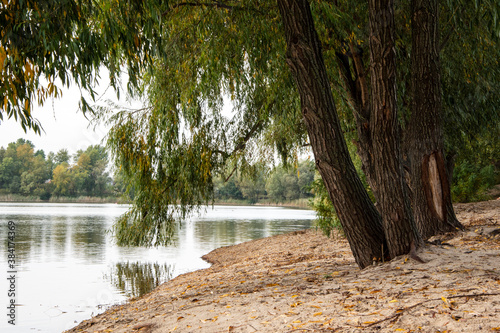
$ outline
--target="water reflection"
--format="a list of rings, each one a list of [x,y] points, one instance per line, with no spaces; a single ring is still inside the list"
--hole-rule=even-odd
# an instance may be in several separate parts
[[[220,206],[208,210],[200,216],[194,217],[178,226],[171,246],[155,248],[133,247],[118,247],[108,232],[116,218],[127,210],[127,206],[104,204],[84,205],[78,204],[0,203],[0,267],[7,267],[7,224],[10,219],[16,223],[16,262],[18,273],[19,303],[19,321],[15,328],[21,331],[58,332],[74,326],[78,322],[102,311],[100,304],[115,304],[149,292],[160,284],[180,274],[210,266],[200,257],[216,248],[286,232],[309,228],[314,218],[314,213],[310,211],[290,210],[281,208]],[[0,279],[0,290],[7,290],[7,279]],[[0,325],[0,332],[4,332],[4,320]],[[49,315],[57,308],[57,316]]]
[[[128,297],[137,297],[148,293],[161,284],[171,279],[173,272],[173,266],[169,264],[149,263],[138,262],[118,262],[115,266],[105,278]]]
[[[72,225],[71,240],[73,247],[72,255],[76,258],[89,263],[95,263],[100,262],[104,259],[106,250],[106,234],[109,226],[105,217],[83,217],[74,219]]]

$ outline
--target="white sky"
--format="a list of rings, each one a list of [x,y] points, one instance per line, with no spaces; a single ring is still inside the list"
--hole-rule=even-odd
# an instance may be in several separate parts
[[[47,155],[51,151],[55,153],[61,149],[67,149],[71,155],[80,149],[86,149],[89,145],[104,144],[103,138],[106,137],[107,129],[101,125],[95,128],[85,117],[78,107],[81,96],[80,91],[74,83],[70,88],[63,88],[62,97],[55,99],[48,99],[42,107],[35,105],[32,112],[33,117],[39,120],[44,130],[40,135],[36,134],[30,129],[26,134],[20,124],[14,118],[8,119],[4,116],[4,121],[0,122],[0,147],[6,148],[9,143],[21,138],[32,141],[35,146],[35,150],[43,149]],[[100,100],[109,99],[116,101],[116,96],[112,88],[107,89],[109,82],[106,72],[101,78],[103,83],[95,89],[100,95],[105,94]],[[125,98],[120,98],[120,104],[124,103]],[[87,102],[92,105],[92,101],[88,97]]]

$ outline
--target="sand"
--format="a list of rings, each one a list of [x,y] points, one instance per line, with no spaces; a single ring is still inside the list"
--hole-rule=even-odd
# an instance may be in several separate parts
[[[420,263],[405,256],[361,270],[355,264],[347,242],[339,235],[329,239],[315,230],[290,233],[217,249],[203,257],[213,265],[209,268],[181,275],[163,284],[148,294],[113,307],[103,313],[83,322],[67,332],[320,332],[500,332],[500,199],[486,202],[456,205],[457,216],[466,225],[466,230],[431,239],[434,244],[428,244],[418,250],[418,255],[427,262]]]

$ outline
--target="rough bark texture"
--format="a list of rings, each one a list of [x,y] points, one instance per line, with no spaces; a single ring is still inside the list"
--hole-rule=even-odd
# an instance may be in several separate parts
[[[379,258],[383,257],[384,239],[380,216],[372,203],[359,178],[350,157],[340,126],[324,63],[320,44],[307,0],[278,0],[278,5],[283,21],[287,44],[287,62],[296,81],[301,100],[303,117],[307,128],[318,169],[332,200],[356,261],[359,266],[363,268],[371,264],[374,258]]]
[[[374,169],[371,152],[371,141],[370,120],[371,110],[369,88],[364,64],[362,58],[362,50],[350,43],[349,48],[349,53],[352,60],[352,71],[350,66],[349,56],[345,53],[337,53],[337,61],[339,65],[340,73],[346,89],[350,103],[354,111],[354,118],[356,122],[357,134],[358,138],[355,143],[357,147],[357,151],[362,163],[362,169],[366,177],[368,184],[375,194],[377,186],[374,176]]]
[[[424,239],[441,232],[451,231],[461,227],[454,214],[451,202],[450,187],[443,151],[443,141],[441,113],[441,93],[438,36],[438,5],[437,0],[412,0],[412,40],[411,65],[412,96],[411,113],[406,144],[411,166],[412,205],[417,228]]]
[[[409,198],[406,190],[400,143],[400,138],[396,102],[396,59],[394,39],[394,15],[393,0],[369,0],[370,31],[371,89],[371,101],[372,113],[370,119],[371,139],[375,181],[377,185],[375,194],[382,216],[385,235],[391,257],[408,253],[412,242],[419,244],[420,240],[414,224]]]

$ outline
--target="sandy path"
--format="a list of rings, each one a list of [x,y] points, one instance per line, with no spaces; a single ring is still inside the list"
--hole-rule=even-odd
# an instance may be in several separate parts
[[[456,205],[457,216],[469,227],[466,231],[442,237],[443,245],[429,245],[419,250],[419,255],[427,262],[422,264],[405,257],[397,258],[390,262],[360,271],[355,264],[346,241],[339,237],[330,240],[314,230],[281,235],[214,250],[203,258],[214,264],[210,268],[182,275],[162,285],[149,294],[123,305],[116,306],[66,332],[325,332],[451,332],[500,331],[500,233],[496,230],[500,229],[500,199],[483,203]]]

